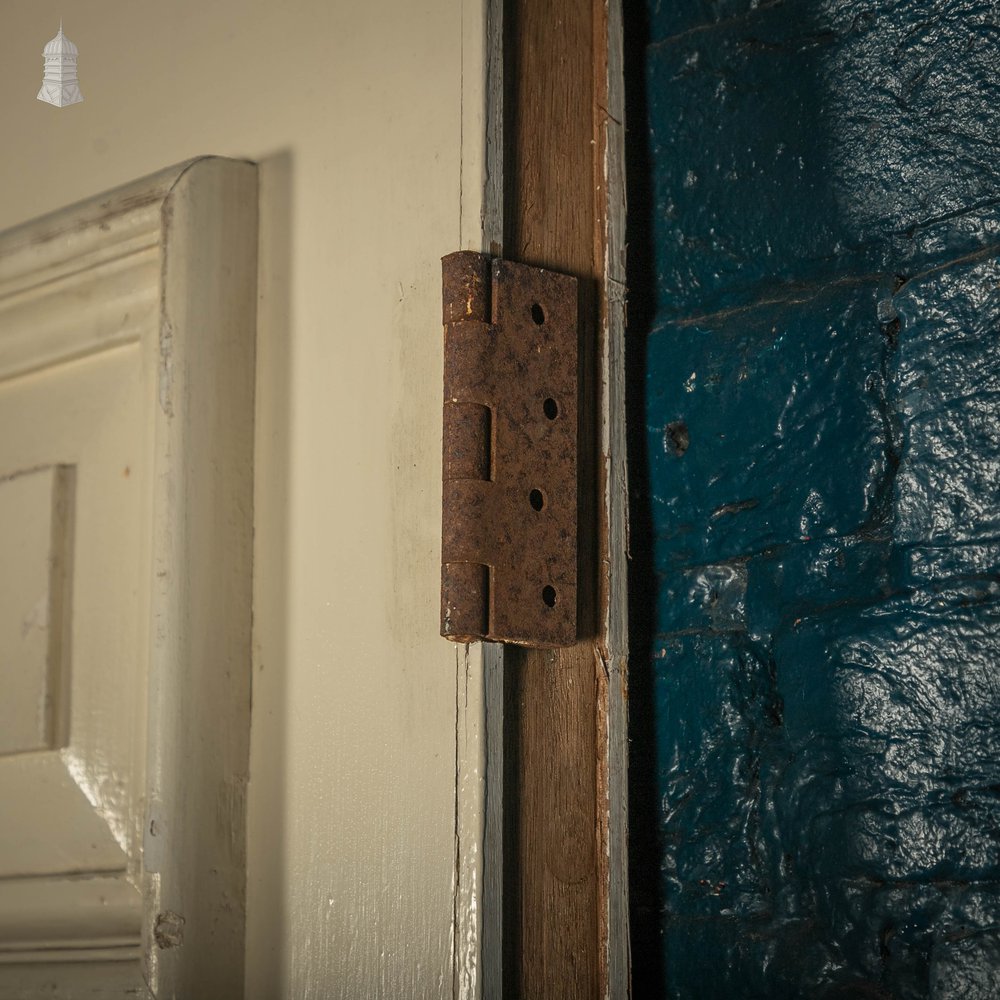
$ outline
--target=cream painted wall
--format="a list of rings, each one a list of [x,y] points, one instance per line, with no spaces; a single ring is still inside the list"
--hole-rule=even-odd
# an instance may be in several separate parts
[[[475,662],[469,668],[437,634],[440,470],[440,256],[476,241],[481,185],[466,186],[464,230],[461,217],[463,58],[466,100],[480,92],[479,4],[462,0],[173,0],[156,4],[144,0],[5,0],[0,10],[0,230],[201,153],[251,158],[262,164],[256,478],[255,623],[250,801],[247,980],[249,997],[436,997],[452,993],[454,979],[474,992],[475,940],[467,921],[470,890],[456,889],[456,854],[474,854],[475,843],[456,846],[456,818],[475,834],[478,821],[478,715],[461,716],[468,682],[473,703],[480,697]],[[61,18],[80,51],[81,104],[60,110],[37,101],[44,46]],[[465,177],[479,180],[468,125],[479,120],[466,109]],[[474,786],[456,806],[456,747],[467,756],[458,769]]]

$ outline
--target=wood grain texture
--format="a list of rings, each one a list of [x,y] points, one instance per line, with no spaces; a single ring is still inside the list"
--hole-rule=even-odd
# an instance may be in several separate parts
[[[509,649],[505,652],[505,759],[507,798],[504,904],[507,933],[505,967],[508,996],[585,998],[606,995],[608,987],[607,936],[607,688],[604,642],[608,588],[598,581],[606,571],[605,479],[598,428],[605,403],[597,363],[603,356],[600,304],[604,273],[603,204],[604,147],[600,130],[605,85],[607,16],[603,2],[558,0],[543,5],[524,0],[508,0],[505,30],[505,254],[519,261],[565,271],[580,278],[580,404],[579,637],[576,646],[552,651]]]

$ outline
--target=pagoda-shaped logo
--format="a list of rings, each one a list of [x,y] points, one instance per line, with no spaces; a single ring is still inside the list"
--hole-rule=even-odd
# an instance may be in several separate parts
[[[59,33],[43,48],[44,74],[42,86],[37,96],[38,100],[60,107],[78,103],[83,100],[79,87],[77,76],[78,48],[63,34],[62,23],[60,22]]]

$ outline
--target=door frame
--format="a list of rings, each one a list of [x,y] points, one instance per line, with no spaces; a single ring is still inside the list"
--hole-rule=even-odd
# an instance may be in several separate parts
[[[458,825],[467,838],[459,858],[482,843],[476,874],[461,860],[459,878],[478,885],[484,905],[474,917],[456,915],[456,982],[468,960],[472,939],[481,974],[472,993],[487,997],[628,997],[630,990],[627,878],[627,477],[625,435],[625,217],[622,0],[482,0],[464,26],[467,46],[479,46],[484,79],[463,87],[464,158],[462,247],[574,274],[581,284],[580,624],[577,644],[557,651],[482,644],[465,655],[465,692],[474,691],[476,743],[457,741],[460,816],[464,788],[476,787],[478,824]],[[459,733],[471,732],[468,708],[459,714]],[[466,211],[478,198],[480,212]]]

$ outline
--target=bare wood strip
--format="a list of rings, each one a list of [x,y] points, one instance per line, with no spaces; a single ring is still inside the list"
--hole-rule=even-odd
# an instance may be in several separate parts
[[[507,994],[528,997],[603,997],[608,991],[608,822],[607,687],[604,633],[609,588],[602,580],[608,564],[604,461],[598,429],[603,408],[602,290],[604,279],[604,122],[607,69],[607,14],[603,0],[552,0],[544,5],[527,0],[507,0],[504,252],[516,260],[569,272],[580,278],[581,354],[579,574],[580,586],[579,641],[571,648],[547,651],[512,649],[505,650],[506,721],[505,758],[507,789],[505,896]]]

